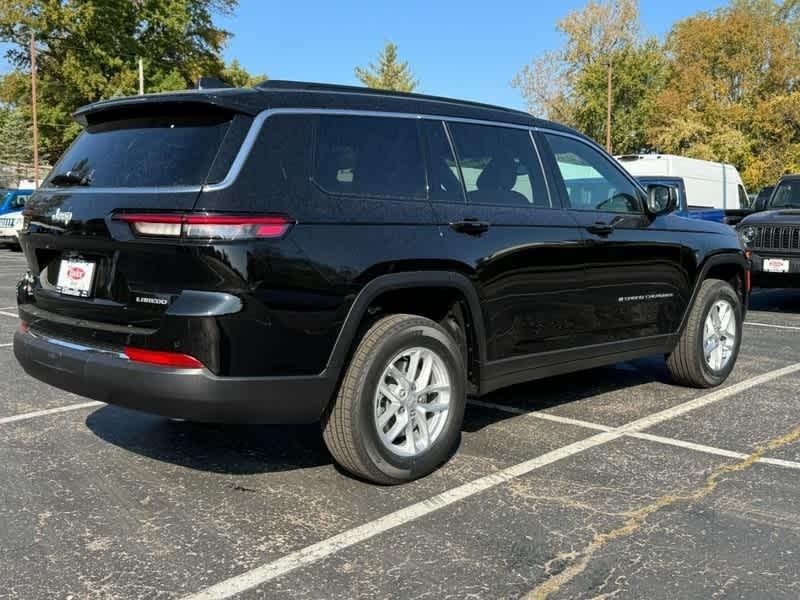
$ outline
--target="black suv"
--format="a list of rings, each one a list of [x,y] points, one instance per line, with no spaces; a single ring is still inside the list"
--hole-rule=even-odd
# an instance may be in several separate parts
[[[757,287],[774,288],[800,287],[800,175],[788,175],[781,178],[762,210],[743,219],[738,226],[738,230],[747,248],[751,252],[753,285]]]
[[[14,340],[15,354],[28,373],[48,383],[91,398],[175,418],[223,423],[320,423],[333,458],[352,473],[379,483],[401,483],[428,473],[447,459],[457,445],[467,396],[481,396],[504,386],[648,355],[666,355],[669,369],[680,384],[705,387],[721,384],[735,365],[748,295],[748,263],[736,233],[729,226],[674,216],[675,196],[666,186],[645,190],[596,144],[570,129],[511,110],[448,99],[336,86],[272,81],[255,89],[206,90],[110,100],[79,109],[74,116],[85,129],[26,207],[21,241],[30,269],[17,288],[22,325]]]

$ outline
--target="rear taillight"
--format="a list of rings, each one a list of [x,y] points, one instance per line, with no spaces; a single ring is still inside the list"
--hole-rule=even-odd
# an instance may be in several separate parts
[[[123,352],[131,361],[153,365],[176,368],[195,369],[203,368],[204,365],[197,359],[187,354],[161,351],[156,351],[139,348],[125,347]]]
[[[165,237],[212,240],[230,240],[279,238],[286,234],[293,223],[290,219],[280,216],[254,216],[152,213],[123,213],[112,216],[114,220],[127,222],[136,235],[151,237]]]

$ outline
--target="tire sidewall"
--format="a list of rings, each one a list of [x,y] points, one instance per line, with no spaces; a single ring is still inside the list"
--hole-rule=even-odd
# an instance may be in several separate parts
[[[360,381],[357,408],[354,412],[356,430],[360,432],[364,451],[376,468],[393,479],[405,481],[417,478],[434,470],[451,456],[459,442],[465,406],[465,375],[461,353],[455,341],[444,331],[432,326],[416,323],[403,331],[387,337],[379,342],[372,358]],[[399,353],[413,347],[424,347],[437,353],[444,363],[451,381],[450,409],[443,430],[433,444],[421,454],[411,457],[398,456],[386,448],[380,438],[374,422],[374,399],[380,379],[390,360]]]
[[[696,352],[700,365],[699,365],[704,377],[711,386],[717,386],[724,382],[730,374],[735,366],[738,356],[742,340],[743,326],[743,317],[741,300],[731,286],[720,280],[709,292],[704,299],[701,316],[699,320],[699,329],[696,333]],[[711,368],[705,360],[704,340],[704,327],[709,314],[714,304],[718,301],[723,299],[728,301],[734,309],[734,316],[736,323],[736,338],[732,355],[723,369],[716,371]]]

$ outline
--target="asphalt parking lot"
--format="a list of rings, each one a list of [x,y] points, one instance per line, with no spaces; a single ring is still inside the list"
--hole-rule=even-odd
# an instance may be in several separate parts
[[[536,382],[498,392],[468,408],[460,450],[444,468],[423,480],[403,487],[383,488],[353,480],[334,468],[316,427],[214,426],[180,423],[96,403],[50,388],[27,377],[16,363],[10,347],[15,328],[14,285],[25,266],[21,255],[0,249],[0,368],[4,382],[0,396],[0,598],[372,598],[799,598],[800,587],[800,291],[759,291],[754,295],[740,359],[732,378],[720,390],[693,390],[670,385],[662,360],[644,360]]]

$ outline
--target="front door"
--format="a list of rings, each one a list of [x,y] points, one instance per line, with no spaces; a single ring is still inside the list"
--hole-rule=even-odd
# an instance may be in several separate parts
[[[588,324],[589,344],[617,343],[638,340],[644,345],[659,343],[659,338],[677,331],[691,294],[691,276],[686,267],[693,262],[688,236],[692,233],[675,231],[671,225],[678,217],[669,216],[653,219],[644,212],[644,193],[613,159],[594,146],[575,137],[553,132],[542,135],[550,152],[548,159],[554,162],[561,177],[558,187],[568,211],[581,228],[584,240],[584,259],[586,271],[585,311],[592,316]]]

